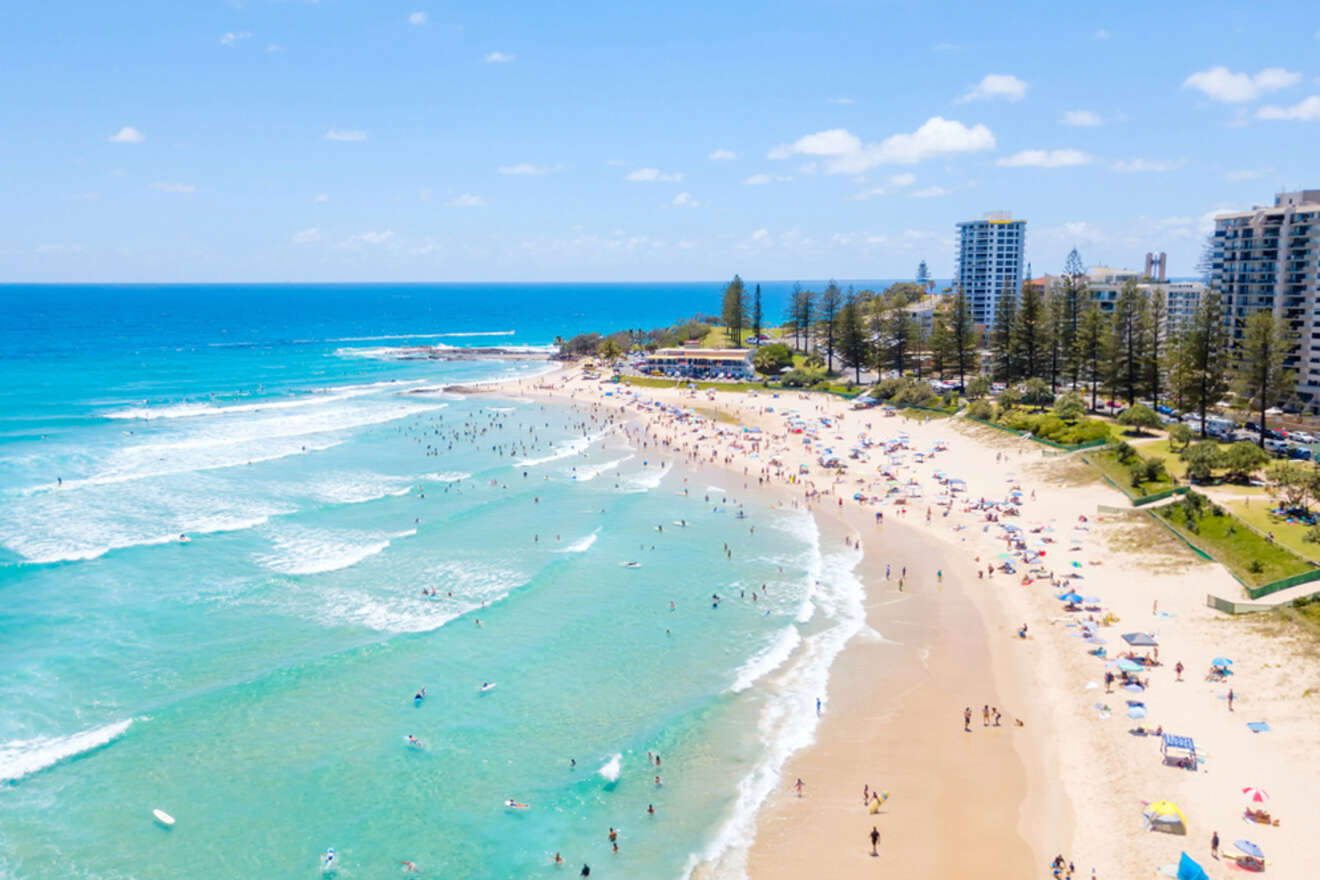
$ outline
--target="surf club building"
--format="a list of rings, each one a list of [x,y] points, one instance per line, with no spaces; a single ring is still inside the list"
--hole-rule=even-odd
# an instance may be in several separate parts
[[[663,348],[647,355],[642,368],[646,372],[668,376],[687,378],[747,380],[755,378],[751,349],[738,349]]]

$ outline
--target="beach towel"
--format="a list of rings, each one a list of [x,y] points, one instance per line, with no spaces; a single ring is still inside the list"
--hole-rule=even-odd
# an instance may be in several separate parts
[[[1266,732],[1271,729],[1269,724],[1265,722],[1248,722],[1247,726],[1253,733]]]

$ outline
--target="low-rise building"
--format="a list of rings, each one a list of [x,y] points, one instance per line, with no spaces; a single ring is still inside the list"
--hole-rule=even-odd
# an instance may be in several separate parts
[[[648,355],[643,364],[644,371],[679,378],[705,378],[750,379],[755,377],[752,359],[753,353],[748,349],[706,349],[686,348],[662,348]]]

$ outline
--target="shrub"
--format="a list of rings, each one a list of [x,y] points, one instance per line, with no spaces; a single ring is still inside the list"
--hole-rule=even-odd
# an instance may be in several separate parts
[[[1305,542],[1320,544],[1320,524],[1309,528],[1304,534],[1302,540]]]
[[[985,421],[989,421],[993,420],[995,412],[993,404],[987,399],[982,398],[976,400],[968,406],[967,414],[971,417]]]
[[[1253,559],[1248,563],[1247,568],[1248,572],[1255,574],[1259,574],[1264,571],[1264,567],[1259,559]]]

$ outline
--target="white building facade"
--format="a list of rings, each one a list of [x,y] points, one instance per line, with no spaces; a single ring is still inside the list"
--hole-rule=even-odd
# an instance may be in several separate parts
[[[1297,373],[1297,398],[1308,411],[1320,410],[1320,189],[1278,193],[1272,206],[1257,206],[1249,211],[1221,214],[1216,217],[1213,250],[1213,282],[1223,296],[1227,326],[1234,345],[1241,340],[1248,316],[1263,309],[1283,319],[1296,339],[1297,346],[1285,364]]]
[[[988,327],[993,326],[998,305],[1003,297],[1020,297],[1023,280],[1026,220],[1012,220],[1010,212],[989,212],[980,220],[957,223],[959,241],[956,254],[954,286],[963,290],[969,303],[973,322]]]

